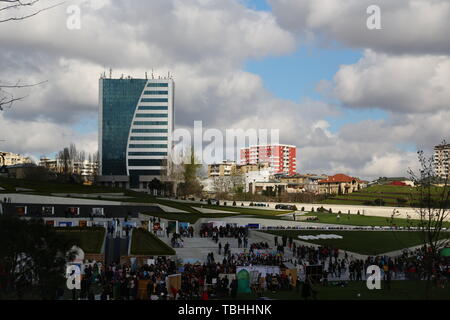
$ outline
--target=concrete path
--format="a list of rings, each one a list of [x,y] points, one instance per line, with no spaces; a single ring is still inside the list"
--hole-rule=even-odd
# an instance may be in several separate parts
[[[196,207],[191,207],[193,208],[204,214],[222,213],[236,214],[240,214],[239,213],[227,211],[221,210],[212,209],[208,208]]]
[[[41,204],[54,204],[69,205],[73,204],[86,205],[121,205],[122,202],[88,199],[72,198],[64,197],[46,196],[25,194],[13,193],[0,193],[0,199],[5,197],[10,198],[12,203],[18,203]]]
[[[303,208],[307,211],[316,210],[321,207],[327,209],[331,208],[334,213],[340,211],[344,214],[347,214],[349,210],[351,214],[357,214],[358,210],[362,214],[369,216],[391,217],[394,211],[396,212],[396,217],[401,218],[407,218],[408,216],[412,218],[417,218],[418,215],[415,209],[410,207],[395,207],[381,206],[379,207],[375,206],[353,205],[325,204],[313,203],[288,203],[291,205],[295,205],[299,209]],[[248,206],[252,201],[236,201],[240,205],[242,202],[244,204],[243,208],[275,210],[275,205],[279,204],[279,202],[259,202],[262,203],[268,204],[268,207],[262,207]],[[203,203],[199,201],[181,200],[172,199],[175,201],[189,203]],[[221,206],[225,202],[230,203],[230,201],[221,201],[220,202]],[[280,213],[284,212],[280,209]]]

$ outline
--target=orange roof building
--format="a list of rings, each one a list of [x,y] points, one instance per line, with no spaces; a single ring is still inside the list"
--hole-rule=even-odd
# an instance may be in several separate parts
[[[330,176],[326,179],[322,180],[319,180],[319,194],[337,194],[339,195],[344,194],[348,194],[357,191],[361,189],[361,180],[357,178],[345,175],[346,174],[335,174],[337,175]]]

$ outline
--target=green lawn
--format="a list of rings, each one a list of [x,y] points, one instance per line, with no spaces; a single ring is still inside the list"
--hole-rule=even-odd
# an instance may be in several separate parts
[[[414,187],[404,186],[378,185],[374,185],[353,193],[345,195],[337,195],[321,201],[321,203],[328,204],[345,204],[362,205],[366,202],[372,202],[376,199],[382,199],[387,206],[411,206],[411,202],[419,202],[419,189]],[[433,187],[431,190],[433,199],[438,200],[439,195],[443,192],[443,187]],[[396,199],[403,199],[400,202]]]
[[[111,193],[123,193],[125,198],[105,198],[100,195],[96,198],[106,201],[116,201],[127,202],[131,204],[136,203],[156,203],[193,213],[200,213],[188,205],[178,202],[156,198],[150,195],[125,189],[99,186],[85,186],[81,184],[69,183],[64,183],[53,181],[45,182],[29,180],[6,178],[0,177],[0,186],[6,190],[0,192],[0,194],[3,193],[17,192],[15,188],[23,188],[33,190],[31,191],[23,191],[18,193],[52,196],[53,193],[70,194],[80,194]],[[73,198],[77,198],[75,195]]]
[[[309,213],[304,216],[315,216],[320,219],[317,221],[310,221],[315,223],[336,224],[346,225],[361,226],[390,226],[394,225],[399,227],[418,226],[419,220],[413,219],[409,220],[401,218],[394,218],[391,222],[391,218],[372,216],[359,215],[351,214],[349,215],[345,213],[340,215],[339,220],[337,217],[337,213],[316,213]],[[450,222],[444,222],[444,227],[450,227]]]
[[[200,218],[220,218],[227,217],[236,216],[235,214],[225,213],[212,213],[208,214],[196,213],[153,213],[155,212],[145,213],[146,212],[142,213],[151,216],[163,218],[169,220],[176,220],[180,222],[188,222],[192,224],[196,223]]]
[[[126,195],[134,192],[124,189],[99,186],[94,185],[92,186],[86,186],[81,184],[69,183],[65,183],[54,181],[40,181],[17,179],[0,177],[0,186],[6,190],[1,193],[8,192],[15,192],[15,188],[21,188],[32,189],[34,194],[38,194],[49,195],[52,193],[125,193]]]
[[[238,205],[236,206],[217,206],[213,205],[199,204],[197,205],[193,204],[193,206],[198,206],[198,207],[202,206],[204,208],[208,208],[218,210],[233,212],[249,215],[270,216],[274,216],[279,215],[285,213],[294,212],[292,211],[284,210],[282,211],[266,209],[250,208],[246,207],[242,207]]]
[[[302,241],[309,242],[314,244],[330,246],[344,250],[367,255],[377,255],[422,244],[422,232],[396,231],[337,231],[303,230],[284,230],[280,231],[276,231],[265,231],[271,234],[281,236],[285,235],[294,239],[299,240],[298,235],[305,235],[332,234],[343,236],[343,239],[311,240],[300,240]],[[450,232],[442,233],[441,238],[450,238]]]
[[[96,227],[92,228],[76,228],[78,227],[70,228],[63,228],[55,227],[56,231],[61,234],[62,234],[68,239],[74,243],[72,244],[79,247],[86,253],[90,254],[94,254],[101,253],[101,250],[103,243],[105,233],[105,229]]]
[[[326,287],[319,285],[315,285],[314,289],[317,293],[317,300],[426,300],[425,281],[392,281],[390,290],[387,289],[383,281],[381,290],[369,290],[365,281],[352,281],[345,287],[330,286]],[[275,293],[268,292],[264,293],[264,297],[279,300],[303,300],[301,293],[297,293],[294,289],[293,291],[282,291]],[[438,300],[450,300],[450,285],[445,288],[432,288],[428,297],[429,299]],[[237,299],[256,299],[255,294],[239,294]],[[300,302],[299,308],[301,308],[301,304],[306,302]]]
[[[134,229],[132,234],[131,251],[131,255],[175,255],[175,251],[158,238],[158,237],[144,229]]]

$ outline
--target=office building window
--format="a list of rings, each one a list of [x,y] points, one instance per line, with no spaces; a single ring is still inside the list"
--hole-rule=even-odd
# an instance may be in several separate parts
[[[168,110],[168,106],[140,106],[139,105],[138,110]]]
[[[168,83],[149,83],[148,82],[147,87],[168,87]]]
[[[130,143],[129,148],[135,149],[136,148],[167,148],[167,144],[131,144]]]
[[[147,136],[146,137],[142,136],[133,136],[129,139],[131,140],[138,141],[155,140],[162,141],[166,141],[167,139],[167,137],[163,137]]]
[[[168,133],[168,130],[166,129],[132,129],[132,133]]]
[[[169,123],[166,121],[135,121],[134,120],[133,125],[166,125]]]
[[[168,116],[168,114],[136,114],[136,118],[167,118]]]
[[[144,91],[144,95],[167,95],[168,93],[168,91]]]
[[[164,102],[168,102],[168,98],[142,98],[141,101],[142,103],[146,103],[146,102],[150,103],[155,102],[159,103]]]

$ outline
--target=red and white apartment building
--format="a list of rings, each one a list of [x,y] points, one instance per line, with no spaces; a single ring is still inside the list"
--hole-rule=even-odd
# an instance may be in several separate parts
[[[296,174],[296,146],[290,145],[284,145],[278,144],[276,145],[261,145],[251,146],[247,148],[242,148],[240,152],[240,159],[241,165],[259,164],[268,163],[275,173],[283,173],[290,176]]]

